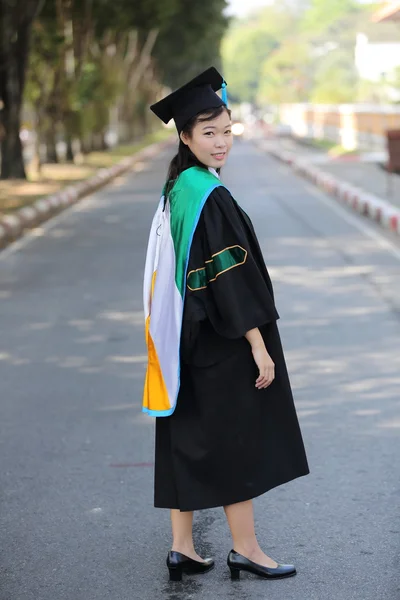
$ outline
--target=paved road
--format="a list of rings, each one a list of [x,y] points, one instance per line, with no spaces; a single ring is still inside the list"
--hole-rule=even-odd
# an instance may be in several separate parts
[[[352,156],[337,158],[330,157],[327,152],[302,143],[292,138],[281,137],[277,140],[271,140],[272,145],[277,143],[282,150],[292,153],[298,158],[302,157],[309,163],[313,163],[321,170],[332,175],[337,179],[348,183],[380,198],[384,199],[396,207],[400,209],[400,174],[393,173],[388,180],[388,175],[381,165],[387,162],[387,151],[364,152],[358,157]]]
[[[281,487],[256,500],[258,534],[264,548],[277,560],[297,563],[296,578],[270,582],[244,576],[242,581],[231,583],[225,561],[231,545],[222,509],[197,512],[195,530],[199,551],[216,556],[217,569],[205,576],[169,585],[164,561],[170,543],[168,512],[152,508],[153,420],[139,412],[145,364],[142,314],[141,283],[147,233],[167,165],[167,153],[70,210],[16,251],[5,250],[0,260],[1,302],[0,375],[1,386],[0,459],[1,600],[243,600],[395,600],[400,598],[399,560],[400,352],[400,249],[357,217],[344,211],[285,167],[247,143],[237,143],[225,172],[224,180],[254,220],[276,290],[280,326],[312,474]]]

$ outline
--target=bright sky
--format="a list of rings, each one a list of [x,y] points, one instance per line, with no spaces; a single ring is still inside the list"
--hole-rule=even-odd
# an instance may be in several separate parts
[[[254,9],[262,7],[271,3],[267,0],[228,0],[229,7],[226,13],[241,17]]]
[[[271,0],[228,0],[227,14],[234,15],[240,17],[245,15],[255,9],[265,6],[272,3]],[[367,4],[372,2],[372,0],[358,0],[362,3],[366,3]]]

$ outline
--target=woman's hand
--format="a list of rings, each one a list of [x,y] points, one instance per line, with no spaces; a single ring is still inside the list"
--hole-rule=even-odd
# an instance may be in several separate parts
[[[263,389],[269,386],[275,378],[275,365],[267,351],[265,345],[264,340],[259,329],[255,328],[246,332],[245,336],[251,346],[253,356],[256,364],[259,370],[259,376],[256,381],[256,389]]]
[[[263,389],[267,387],[271,384],[275,377],[275,365],[267,351],[264,344],[262,344],[252,347],[252,353],[256,364],[259,370],[259,376],[256,381],[256,389]]]

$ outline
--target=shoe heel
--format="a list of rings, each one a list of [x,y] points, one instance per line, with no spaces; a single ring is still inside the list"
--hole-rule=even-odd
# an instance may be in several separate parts
[[[169,573],[170,581],[181,581],[182,579],[182,570],[178,568],[169,568]]]
[[[231,580],[240,580],[240,570],[236,568],[230,567],[231,575]]]

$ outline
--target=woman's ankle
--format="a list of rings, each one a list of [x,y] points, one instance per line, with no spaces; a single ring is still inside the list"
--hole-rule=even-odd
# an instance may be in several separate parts
[[[183,541],[173,541],[172,547],[171,550],[174,551],[178,552],[185,555],[189,555],[195,553],[194,545],[193,541],[181,540]]]
[[[233,545],[233,549],[238,553],[252,560],[252,558],[259,556],[262,551],[257,541],[253,542],[242,541],[240,540],[236,540]]]

